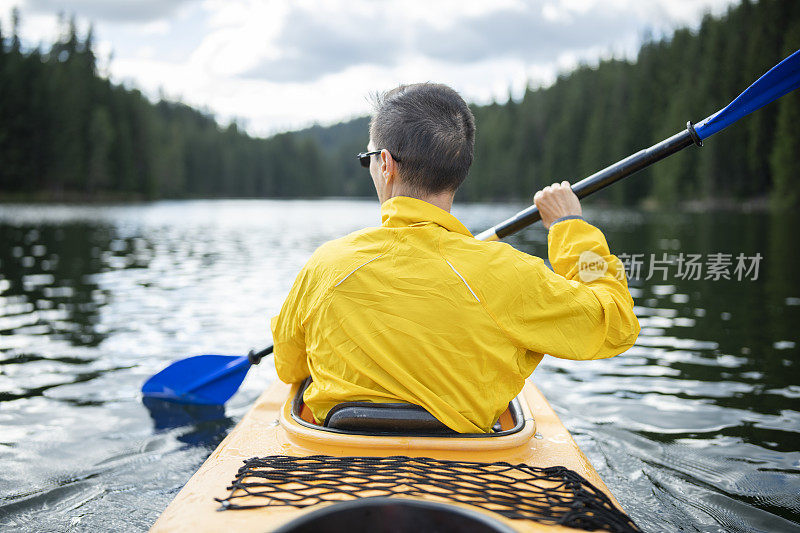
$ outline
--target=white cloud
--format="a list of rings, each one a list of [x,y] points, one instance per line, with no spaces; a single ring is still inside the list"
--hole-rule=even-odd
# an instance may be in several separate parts
[[[145,23],[141,27],[141,31],[143,35],[165,35],[169,33],[172,26],[169,20],[164,19],[160,19]]]
[[[281,52],[272,44],[283,26],[289,3],[284,1],[268,2],[270,3],[245,0],[207,0],[203,7],[207,11],[210,30],[192,56],[190,62],[200,68],[219,75],[234,76],[254,67],[260,58],[277,56]]]
[[[157,51],[154,45],[143,45],[136,51],[136,57],[147,60],[148,59],[154,59],[157,55]]]

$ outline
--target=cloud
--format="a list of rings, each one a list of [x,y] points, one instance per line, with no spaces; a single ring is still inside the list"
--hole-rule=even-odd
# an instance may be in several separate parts
[[[428,26],[420,26],[415,36],[415,47],[421,53],[441,61],[467,63],[501,57],[517,58],[530,62],[537,62],[551,60],[563,51],[584,49],[595,45],[599,42],[607,42],[611,36],[618,37],[626,33],[635,32],[638,26],[637,22],[596,8],[577,15],[567,16],[551,13],[536,4],[529,4],[523,9],[509,9],[497,11],[480,16],[461,19],[445,32]]]
[[[181,5],[197,1],[194,0],[57,0],[28,0],[26,6],[30,11],[52,13],[62,12],[69,15],[74,14],[93,20],[128,23],[129,22],[145,22],[160,19],[172,15]]]
[[[277,57],[262,60],[257,66],[246,73],[245,77],[260,78],[276,82],[306,82],[315,80],[327,74],[340,72],[353,65],[389,63],[393,65],[397,63],[400,50],[395,36],[387,32],[373,30],[376,21],[372,17],[356,12],[347,17],[334,17],[340,20],[332,20],[327,14],[299,9],[292,9],[286,16],[282,30],[273,44],[277,51]]]
[[[513,58],[529,62],[550,61],[561,53],[586,49],[604,42],[619,42],[627,36],[634,37],[648,21],[663,18],[663,9],[631,10],[628,2],[568,2],[561,4],[546,0],[530,0],[497,6],[492,9],[465,11],[440,3],[431,3],[428,10],[391,9],[391,5],[384,3],[378,9],[348,9],[305,6],[301,3],[291,5],[280,29],[269,44],[272,53],[242,75],[246,78],[256,78],[277,82],[312,82],[325,76],[341,72],[352,66],[367,65],[396,66],[411,57],[420,56],[447,63],[471,63],[500,58]]]

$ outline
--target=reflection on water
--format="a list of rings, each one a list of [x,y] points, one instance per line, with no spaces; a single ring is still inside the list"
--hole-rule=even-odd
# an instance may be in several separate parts
[[[193,446],[216,446],[227,433],[225,432],[233,425],[233,421],[225,415],[225,406],[213,405],[186,405],[144,396],[141,401],[147,409],[153,421],[155,431],[162,431],[177,428],[190,428],[176,437],[180,441]]]
[[[143,405],[137,393],[142,382],[172,359],[200,353],[242,353],[270,342],[266,319],[278,309],[299,268],[319,244],[379,220],[376,202],[344,201],[197,201],[125,206],[0,206],[0,462],[0,529],[62,530],[66,529],[145,530],[275,375],[267,361],[249,375],[242,389],[224,408],[188,408],[157,402]],[[800,370],[797,326],[800,322],[800,254],[793,233],[799,220],[756,214],[658,214],[633,211],[595,211],[588,216],[605,231],[614,252],[634,254],[725,253],[764,256],[757,281],[684,280],[674,275],[630,282],[643,330],[637,345],[621,358],[581,363],[549,359],[536,371],[536,380],[623,505],[646,531],[790,531],[800,524]],[[454,212],[473,230],[480,230],[514,212],[518,205],[459,205]],[[528,253],[546,255],[546,233],[536,226],[509,240]]]

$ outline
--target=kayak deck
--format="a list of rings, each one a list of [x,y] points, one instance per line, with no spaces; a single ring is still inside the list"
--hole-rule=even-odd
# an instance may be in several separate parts
[[[377,457],[401,455],[454,461],[522,463],[537,467],[564,466],[578,473],[607,495],[615,505],[619,505],[536,386],[528,380],[521,394],[523,412],[527,423],[522,431],[507,436],[488,438],[367,436],[332,434],[298,424],[291,416],[292,399],[300,388],[276,381],[258,399],[251,409],[191,478],[153,526],[152,531],[207,531],[227,529],[244,532],[270,530],[331,503],[326,503],[300,509],[287,506],[272,506],[253,509],[218,512],[220,505],[214,498],[224,498],[229,494],[227,488],[246,458],[278,455],[301,457],[315,455]],[[552,526],[526,520],[514,520],[480,509],[485,513],[519,531],[576,531],[562,526]],[[454,503],[458,506],[476,508]]]

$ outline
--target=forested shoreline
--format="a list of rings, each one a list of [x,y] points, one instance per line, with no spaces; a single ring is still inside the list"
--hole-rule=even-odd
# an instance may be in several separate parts
[[[277,135],[264,139],[250,137],[235,124],[220,126],[211,115],[173,101],[151,102],[137,90],[113,84],[98,73],[92,31],[80,36],[73,23],[65,22],[63,36],[49,48],[25,49],[15,27],[0,30],[0,199],[147,199],[201,197],[304,197],[373,195],[372,184],[353,156],[367,143],[367,118]],[[745,0],[718,18],[706,16],[698,30],[680,29],[666,39],[645,41],[634,61],[608,60],[564,74],[550,87],[527,90],[521,100],[473,107],[477,123],[475,163],[459,195],[463,201],[528,199],[538,187],[559,179],[576,180],[682,129],[687,120],[699,121],[720,108],[774,64],[800,47],[800,3],[792,0]],[[633,204],[647,201],[669,206],[689,200],[737,202],[768,197],[776,210],[800,206],[800,91],[795,91],[715,136],[701,149],[689,149],[602,193],[607,202]]]

